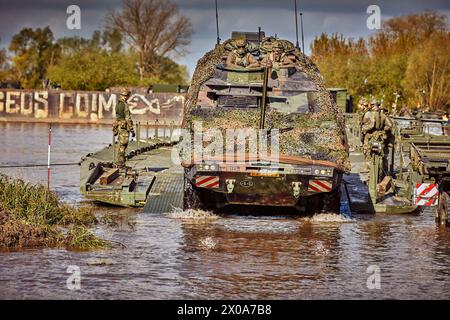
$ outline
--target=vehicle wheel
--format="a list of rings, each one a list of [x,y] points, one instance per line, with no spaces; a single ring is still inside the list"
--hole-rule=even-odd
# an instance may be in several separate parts
[[[201,205],[201,201],[199,192],[197,188],[188,180],[185,173],[184,178],[184,185],[183,206],[183,210],[194,209],[199,209]]]
[[[314,194],[316,195],[309,196],[306,200],[306,202],[305,213],[310,214],[322,213],[324,205],[323,201],[322,194]]]
[[[448,226],[450,225],[449,220],[450,200],[450,196],[447,192],[442,192],[440,195],[439,203],[436,216],[436,222],[441,225],[444,226]]]
[[[327,213],[333,213],[340,214],[340,207],[341,191],[340,187],[335,189],[328,193],[324,193],[323,196],[323,205],[322,212]]]
[[[194,209],[208,210],[212,209],[211,205],[211,201],[207,201],[211,197],[206,190],[199,189],[194,185],[191,182],[187,177],[187,168],[184,177],[184,185],[183,206],[183,210]]]

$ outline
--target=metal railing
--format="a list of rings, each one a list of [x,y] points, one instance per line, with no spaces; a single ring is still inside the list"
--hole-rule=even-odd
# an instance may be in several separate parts
[[[146,123],[136,122],[136,139],[139,147],[140,142],[143,140],[141,136],[141,128],[144,127],[146,132],[145,137],[145,141],[147,144],[151,142],[161,142],[165,143],[176,142],[178,141],[180,136],[179,132],[181,128],[181,126],[175,124],[173,120],[169,122],[156,120],[151,124],[148,120]],[[153,130],[153,134],[149,133],[152,128]]]

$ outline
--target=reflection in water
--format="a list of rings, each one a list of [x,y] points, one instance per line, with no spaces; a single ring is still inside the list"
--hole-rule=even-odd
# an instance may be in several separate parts
[[[364,215],[356,216],[353,220],[333,219],[326,215],[311,218],[286,216],[277,211],[273,216],[257,217],[253,216],[197,214],[179,212],[160,215],[142,214],[140,210],[97,206],[99,215],[115,215],[115,223],[103,224],[95,230],[100,236],[125,245],[110,250],[90,252],[74,252],[62,250],[29,250],[22,252],[0,253],[0,298],[42,298],[73,299],[154,298],[158,299],[177,298],[272,298],[276,299],[343,298],[450,298],[448,287],[450,280],[450,231],[435,227],[432,210],[419,215],[379,216]],[[47,163],[47,125],[0,124],[3,142],[0,146],[0,164]],[[110,127],[84,126],[59,126],[53,125],[53,162],[76,162],[83,155],[110,143]],[[65,201],[84,201],[78,190],[79,167],[57,167],[53,170],[52,187]],[[0,169],[0,172],[35,182],[46,182],[46,168],[28,169]],[[81,291],[69,291],[66,286],[68,265],[78,265],[81,270]],[[366,285],[368,276],[367,269],[370,265],[377,265],[381,271],[381,290],[369,290]]]

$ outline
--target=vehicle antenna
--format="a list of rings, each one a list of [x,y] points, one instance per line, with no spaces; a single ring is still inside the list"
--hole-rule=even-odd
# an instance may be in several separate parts
[[[303,17],[302,19],[303,14],[304,13],[300,12],[301,25],[301,29],[302,45],[302,50],[303,54],[305,53],[304,42],[304,36],[303,21]]]
[[[297,13],[298,15],[297,6],[297,0],[294,0],[295,12],[295,20],[296,36],[296,48],[299,48],[299,43],[298,26],[298,22]]]
[[[217,0],[215,0],[215,8],[216,20],[216,24],[217,40],[217,45],[221,44],[220,43],[220,39],[221,41],[219,34],[219,30],[218,13],[218,9]]]

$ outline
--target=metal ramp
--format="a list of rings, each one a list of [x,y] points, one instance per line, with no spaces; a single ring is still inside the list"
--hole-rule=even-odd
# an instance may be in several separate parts
[[[176,208],[182,208],[183,202],[183,187],[184,179],[182,170],[176,170],[174,167],[164,172],[162,172],[157,175],[149,193],[144,208],[144,213],[164,213],[171,212]]]

